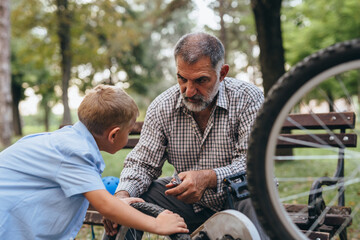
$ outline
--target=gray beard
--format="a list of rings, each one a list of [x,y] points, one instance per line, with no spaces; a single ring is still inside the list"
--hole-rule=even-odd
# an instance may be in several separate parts
[[[200,112],[204,110],[208,107],[210,103],[203,101],[199,103],[194,103],[188,102],[188,101],[184,99],[184,104],[188,110],[192,111],[193,112]]]
[[[218,82],[216,84],[210,93],[208,99],[206,99],[202,96],[195,96],[195,100],[196,99],[202,100],[198,103],[192,103],[187,100],[185,93],[182,94],[183,100],[183,102],[187,109],[193,112],[199,112],[204,110],[212,103],[214,99],[217,95],[219,90],[220,81],[216,81]]]

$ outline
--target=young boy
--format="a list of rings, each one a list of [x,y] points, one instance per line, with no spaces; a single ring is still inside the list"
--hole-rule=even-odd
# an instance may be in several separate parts
[[[42,133],[26,136],[0,153],[0,239],[74,239],[82,225],[89,202],[104,216],[123,225],[163,235],[167,235],[177,232],[188,232],[186,225],[181,217],[168,211],[164,211],[155,219],[138,211],[126,204],[142,199],[128,199],[124,201],[118,200],[106,191],[101,178],[101,174],[105,166],[100,151],[106,151],[112,154],[124,147],[128,140],[128,135],[138,115],[138,109],[132,98],[119,88],[103,85],[99,85],[85,96],[78,110],[79,122],[71,126],[67,126],[51,133]]]

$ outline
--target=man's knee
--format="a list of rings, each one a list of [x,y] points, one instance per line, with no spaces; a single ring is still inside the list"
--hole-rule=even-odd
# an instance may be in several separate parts
[[[252,222],[255,226],[258,231],[260,236],[262,240],[266,240],[270,239],[265,232],[260,223],[258,220],[255,210],[253,206],[250,198],[247,199],[239,201],[236,201],[234,205],[235,209],[239,211],[248,217]]]
[[[144,199],[144,201],[156,204],[164,208],[172,210],[171,207],[171,202],[175,200],[177,200],[176,199],[170,196],[166,196],[164,192],[168,189],[164,186],[172,179],[170,178],[161,178],[152,182],[147,191],[140,196],[140,198]]]
[[[235,209],[245,214],[246,215],[245,213],[249,212],[253,212],[255,213],[252,203],[250,198],[248,198],[240,201],[236,201],[234,205]]]

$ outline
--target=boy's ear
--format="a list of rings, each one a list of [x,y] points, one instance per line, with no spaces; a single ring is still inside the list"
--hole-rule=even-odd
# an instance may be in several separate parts
[[[114,143],[116,135],[120,130],[120,129],[119,127],[115,127],[111,129],[108,134],[108,138],[107,136],[109,142],[112,143]]]

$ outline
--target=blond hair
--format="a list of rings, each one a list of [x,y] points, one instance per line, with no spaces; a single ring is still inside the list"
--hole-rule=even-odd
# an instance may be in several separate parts
[[[92,134],[102,134],[107,129],[112,126],[127,126],[133,118],[136,118],[138,114],[138,107],[132,98],[124,91],[118,87],[101,84],[88,92],[78,108],[78,115],[79,119],[87,128]]]

